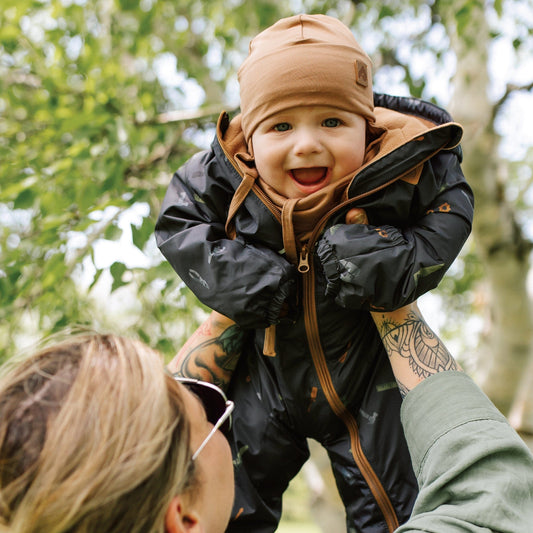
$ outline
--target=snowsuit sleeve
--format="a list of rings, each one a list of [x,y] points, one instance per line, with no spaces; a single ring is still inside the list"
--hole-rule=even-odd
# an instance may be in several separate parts
[[[377,200],[367,199],[354,205],[365,209],[369,219],[369,225],[341,223],[345,221],[339,217],[336,224],[327,228],[317,245],[317,253],[327,280],[326,294],[334,298],[339,305],[348,308],[367,308],[385,310],[394,310],[413,301],[426,292],[436,287],[460,251],[471,230],[473,215],[473,194],[463,176],[457,154],[443,151],[426,163],[419,184],[413,185],[398,181]],[[412,188],[410,194],[404,194],[407,188]],[[408,205],[403,208],[401,204],[407,201]]]
[[[263,328],[277,321],[283,303],[288,297],[294,284],[294,267],[273,250],[260,244],[248,244],[238,237],[234,241],[226,236],[225,227],[227,212],[234,191],[226,179],[221,177],[212,153],[207,151],[197,154],[175,173],[168,188],[155,229],[157,243],[161,251],[183,281],[195,294],[202,303],[232,319],[244,328]]]
[[[435,374],[418,385],[405,397],[401,410],[401,417],[414,469],[420,489],[410,520],[398,529],[397,533],[431,532],[436,533],[474,533],[497,532],[515,533],[531,531],[533,520],[533,457],[526,445],[488,398],[465,373],[451,371]]]

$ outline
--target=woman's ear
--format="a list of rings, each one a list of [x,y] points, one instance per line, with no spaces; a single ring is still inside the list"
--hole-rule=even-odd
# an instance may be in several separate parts
[[[165,517],[165,527],[166,533],[201,533],[200,519],[196,512],[187,509],[184,499],[180,496],[175,496],[169,505]]]

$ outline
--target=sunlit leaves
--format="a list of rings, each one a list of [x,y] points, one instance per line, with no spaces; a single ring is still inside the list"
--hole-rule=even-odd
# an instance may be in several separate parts
[[[12,349],[16,340],[27,331],[40,330],[43,334],[70,323],[100,323],[104,318],[95,310],[106,291],[115,299],[129,298],[145,308],[134,325],[126,320],[126,326],[167,352],[173,352],[187,331],[165,330],[179,314],[184,325],[199,319],[193,312],[200,307],[172,271],[163,261],[153,242],[153,225],[167,184],[173,171],[198,148],[192,146],[191,136],[182,137],[185,125],[161,124],[156,119],[159,113],[189,105],[190,89],[178,80],[197,80],[196,87],[202,87],[207,100],[223,106],[225,80],[234,74],[235,63],[228,52],[234,47],[243,51],[250,8],[239,1],[229,17],[226,5],[220,2],[192,2],[109,0],[74,1],[60,0],[4,0],[0,16],[0,203],[2,223],[0,234],[0,351]],[[139,220],[130,224],[132,244],[145,256],[141,267],[131,266],[131,260],[121,250],[124,225],[119,223],[121,214],[139,201],[149,209]],[[275,2],[258,3],[259,24],[272,23],[280,8]],[[115,242],[113,257],[99,257],[95,251],[97,242]],[[174,72],[165,71],[161,57],[175,57]],[[117,209],[111,219],[101,216],[112,205]],[[220,65],[214,59],[215,47],[220,55]]]
[[[436,0],[430,3],[413,0],[388,0],[383,2],[316,0],[273,1],[213,0],[3,0],[0,12],[0,350],[12,350],[16,340],[33,328],[44,334],[71,322],[128,330],[171,355],[187,333],[177,323],[192,331],[200,306],[161,257],[153,241],[153,227],[170,175],[196,150],[203,128],[213,128],[213,119],[166,124],[157,119],[161,113],[190,107],[192,102],[223,107],[237,101],[235,72],[246,53],[250,37],[282,16],[303,12],[331,13],[353,25],[365,37],[370,34],[376,66],[394,69],[400,85],[413,95],[434,98],[429,79],[445,70],[449,46],[438,20],[439,9],[454,7],[458,25],[467,26],[472,0]],[[133,244],[143,261],[129,263],[120,246],[130,230]],[[532,34],[526,29],[514,36],[514,46],[521,51]],[[130,207],[142,204],[145,208],[136,220],[121,219]],[[113,257],[100,257],[97,251],[99,242],[112,243]],[[452,293],[466,290],[459,276],[445,287]],[[501,17],[509,1],[494,0],[492,9]],[[412,58],[433,57],[432,72],[420,68],[421,62]]]

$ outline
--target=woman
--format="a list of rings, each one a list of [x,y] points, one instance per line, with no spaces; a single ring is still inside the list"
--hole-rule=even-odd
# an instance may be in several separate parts
[[[183,385],[164,372],[161,357],[140,342],[111,335],[88,334],[74,337],[43,350],[21,362],[11,363],[0,379],[0,523],[3,531],[30,532],[137,532],[141,533],[222,532],[227,524],[233,500],[233,475],[230,450],[225,438],[212,424],[227,425],[232,406],[216,387],[196,382]]]
[[[11,365],[0,379],[0,525],[0,531],[27,533],[222,533],[228,524],[234,493],[232,462],[228,444],[218,428],[227,430],[233,405],[216,386],[193,380],[178,381],[163,371],[160,357],[141,343],[111,335],[92,334],[72,338]],[[530,532],[533,521],[533,456],[501,414],[468,376],[461,372],[441,341],[430,330],[415,304],[391,313],[373,313],[373,317],[389,357],[396,379],[405,399],[402,408],[402,421],[420,488],[411,519],[398,529],[398,533],[497,531],[511,533]]]

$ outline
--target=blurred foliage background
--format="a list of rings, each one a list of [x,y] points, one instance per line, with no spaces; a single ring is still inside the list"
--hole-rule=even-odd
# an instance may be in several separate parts
[[[285,2],[229,0],[3,0],[0,12],[0,358],[6,358],[48,334],[76,325],[137,336],[171,358],[206,312],[156,250],[153,228],[171,173],[193,153],[209,145],[218,113],[238,110],[237,68],[246,55],[249,38],[281,17],[303,12],[331,14],[348,24],[375,63],[375,91],[426,98],[448,108],[464,126],[465,173],[476,193],[476,219],[473,235],[437,291],[422,300],[431,323],[491,397],[527,439],[533,432],[533,321],[531,313],[532,164],[533,8],[529,0],[352,0],[289,0]]]

